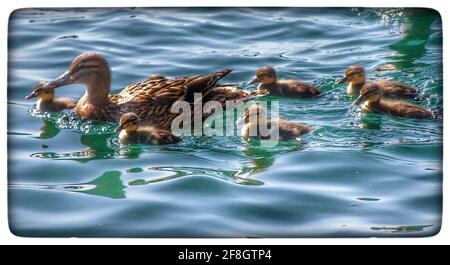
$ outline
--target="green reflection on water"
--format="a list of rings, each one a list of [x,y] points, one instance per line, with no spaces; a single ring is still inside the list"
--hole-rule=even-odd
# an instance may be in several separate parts
[[[108,197],[114,199],[121,199],[125,198],[125,193],[124,189],[127,188],[123,184],[120,178],[122,172],[116,171],[108,171],[99,177],[89,182],[80,185],[95,185],[95,188],[83,191],[79,191],[86,194]]]
[[[406,8],[404,17],[406,21],[402,24],[403,28],[402,38],[399,42],[389,45],[390,48],[398,53],[393,59],[396,61],[394,63],[398,69],[402,69],[413,68],[426,65],[417,60],[424,56],[426,54],[427,50],[426,46],[430,35],[436,31],[432,30],[431,26],[436,20],[439,14],[435,11],[430,9],[414,9],[408,10]]]

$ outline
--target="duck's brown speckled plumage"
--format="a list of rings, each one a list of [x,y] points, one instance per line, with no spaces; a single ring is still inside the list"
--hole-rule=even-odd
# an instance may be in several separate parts
[[[349,83],[347,90],[348,95],[352,95],[359,96],[360,92],[364,85],[371,83],[377,85],[382,91],[384,97],[389,98],[395,99],[404,98],[413,98],[417,97],[417,89],[405,84],[399,82],[386,80],[380,80],[366,81],[366,75],[365,71],[362,66],[357,65],[353,65],[347,68],[342,79],[337,82],[340,84],[347,82]]]
[[[300,98],[310,98],[316,96],[320,94],[320,90],[312,85],[307,83],[294,80],[278,80],[276,72],[274,68],[267,66],[259,68],[256,72],[256,76],[253,80],[249,81],[249,84],[259,83],[258,89],[266,90],[269,91],[270,95],[279,96],[293,97]]]
[[[167,79],[162,76],[153,78],[127,86],[121,92],[111,95],[110,90],[111,75],[107,61],[97,53],[84,53],[75,58],[70,65],[68,71],[57,79],[47,83],[46,86],[51,87],[57,87],[77,83],[86,85],[87,89],[85,94],[79,101],[76,107],[76,112],[81,118],[98,120],[113,121],[118,121],[121,115],[128,112],[136,113],[142,122],[141,123],[169,130],[172,120],[180,114],[170,112],[171,107],[174,102],[181,100],[194,104],[194,93],[201,93],[203,97],[208,96],[213,97],[217,93],[218,98],[222,91],[218,92],[213,91],[217,81],[232,71],[231,69],[227,69],[205,76],[179,77],[180,78]],[[243,97],[247,94],[234,92],[237,98],[240,94]],[[245,101],[247,98],[240,98]]]
[[[374,83],[367,83],[361,90],[360,95],[353,103],[353,105],[360,104],[362,103],[362,109],[367,112],[371,112],[381,114],[388,115],[405,118],[428,119],[436,117],[435,113],[420,106],[412,104],[407,102],[396,100],[387,100],[383,99],[383,94],[382,90],[378,84]]]
[[[227,101],[231,101],[242,100],[244,103],[252,99],[270,94],[267,90],[244,90],[238,89],[234,87],[228,86],[219,86],[214,88],[211,93],[205,96],[205,101],[217,101],[221,103],[224,109]]]
[[[262,140],[270,139],[274,140],[275,137],[277,140],[285,141],[295,139],[305,134],[309,133],[313,131],[313,129],[305,125],[281,119],[267,119],[267,113],[265,109],[257,103],[249,107],[251,108],[246,109],[245,114],[245,124],[242,129],[241,134],[244,139],[264,139]],[[260,128],[267,128],[269,129],[268,133],[264,134],[260,131]],[[253,135],[250,135],[252,131],[257,133]],[[256,117],[252,119],[251,116],[255,115]],[[276,138],[277,133],[279,138]]]
[[[59,112],[65,109],[71,109],[76,106],[76,102],[69,98],[55,98],[54,92],[54,88],[44,89],[44,83],[40,81],[35,87],[33,91],[25,99],[29,99],[37,97],[39,98],[36,104],[36,109],[39,110],[51,112]]]
[[[150,144],[155,145],[174,144],[179,142],[183,139],[171,133],[170,131],[150,126],[141,126],[139,119],[137,115],[133,113],[126,113],[121,116],[119,127],[115,131],[120,131],[119,138],[120,143],[125,144],[129,143],[138,144]]]

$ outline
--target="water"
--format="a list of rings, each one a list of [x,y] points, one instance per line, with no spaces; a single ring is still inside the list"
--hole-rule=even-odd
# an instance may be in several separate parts
[[[370,77],[394,79],[417,86],[426,99],[418,103],[430,109],[442,109],[442,33],[440,16],[432,10],[373,9],[221,8],[201,8],[123,9],[25,9],[14,12],[11,17],[9,41],[8,131],[9,151],[9,221],[12,232],[20,236],[96,237],[201,237],[430,236],[439,231],[441,221],[442,193],[442,120],[423,120],[401,119],[362,113],[350,105],[352,98],[345,94],[345,86],[334,84],[347,66],[357,63],[366,67]],[[142,80],[154,73],[176,76],[206,74],[228,67],[235,69],[224,81],[238,82],[242,88],[254,89],[245,85],[259,66],[268,65],[276,67],[281,78],[293,78],[313,83],[324,92],[320,97],[305,100],[269,97],[263,100],[280,100],[281,117],[313,126],[316,130],[298,143],[291,142],[264,149],[253,143],[246,144],[238,137],[186,137],[182,143],[170,146],[119,146],[113,124],[81,121],[71,112],[52,114],[35,112],[34,103],[23,99],[38,81],[51,79],[62,73],[75,56],[86,51],[101,52],[111,64],[113,91],[117,92],[128,84]],[[58,95],[79,98],[83,92],[82,86],[74,85],[57,91]],[[386,63],[395,64],[397,71],[373,71]]]

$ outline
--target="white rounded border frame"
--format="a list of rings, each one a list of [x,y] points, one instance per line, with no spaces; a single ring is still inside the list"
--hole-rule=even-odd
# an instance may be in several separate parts
[[[7,110],[0,114],[1,147],[0,154],[1,158],[0,191],[0,244],[5,245],[49,244],[53,245],[116,244],[193,245],[324,245],[336,244],[341,245],[378,245],[391,244],[395,245],[438,244],[450,244],[450,196],[446,193],[450,193],[449,171],[450,167],[449,154],[449,127],[444,125],[443,182],[443,203],[442,226],[440,232],[432,237],[407,238],[267,238],[257,239],[235,238],[224,239],[218,238],[214,239],[200,238],[150,238],[146,239],[138,238],[30,238],[14,236],[8,228],[7,169]],[[216,6],[249,6],[324,7],[416,7],[431,8],[437,10],[442,17],[443,33],[443,51],[444,85],[450,84],[450,44],[450,5],[443,0],[411,0],[407,1],[397,0],[342,0],[338,1],[326,0],[309,1],[281,0],[276,1],[264,0],[229,0],[225,2],[216,2]],[[23,0],[15,0],[13,1],[1,1],[0,15],[1,21],[1,45],[0,49],[1,63],[0,82],[2,87],[0,94],[1,101],[6,107],[7,97],[7,74],[8,52],[7,48],[8,30],[8,22],[10,14],[15,10],[20,8],[43,7],[150,7],[149,2],[144,0],[111,1],[101,0],[94,1],[82,0],[73,1],[63,0],[58,1],[44,0],[27,1]],[[174,6],[212,6],[211,1],[201,0],[184,1],[180,0],[166,0],[164,1],[152,1],[151,6],[161,6],[165,7]],[[450,102],[448,90],[444,89],[444,104]],[[450,107],[444,105],[444,118],[449,117]]]

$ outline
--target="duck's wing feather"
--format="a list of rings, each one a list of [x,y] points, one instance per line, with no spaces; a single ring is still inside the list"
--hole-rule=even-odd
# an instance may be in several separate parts
[[[211,91],[216,85],[219,80],[231,72],[232,72],[232,69],[225,69],[223,70],[207,76],[200,76],[193,79],[186,83],[185,87],[186,87],[184,99],[186,101],[192,103],[194,102],[194,93],[202,93],[202,98],[208,95]]]
[[[166,79],[147,80],[130,85],[123,89],[118,95],[118,104],[125,104],[131,102],[136,102],[158,104],[169,104],[174,102],[178,100],[185,95],[185,85],[193,78],[175,78],[177,79],[164,80]]]
[[[122,104],[133,101],[138,102],[150,103],[154,105],[163,104],[171,104],[179,100],[185,100],[193,104],[194,97],[194,93],[202,93],[202,96],[207,95],[212,88],[216,85],[217,81],[232,71],[231,69],[225,69],[216,73],[206,76],[181,77],[172,79],[155,79],[147,80],[125,87],[118,95],[118,104]]]

